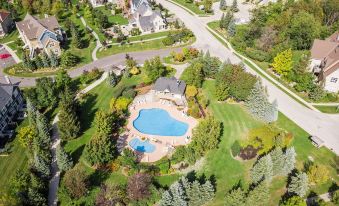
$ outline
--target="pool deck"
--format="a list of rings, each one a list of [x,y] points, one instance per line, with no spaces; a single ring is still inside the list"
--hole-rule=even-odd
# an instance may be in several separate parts
[[[140,138],[144,137],[150,140],[151,144],[155,145],[156,148],[154,152],[150,153],[143,153],[140,158],[140,162],[154,162],[160,159],[168,154],[168,146],[176,146],[185,145],[189,143],[191,139],[187,140],[186,137],[188,136],[192,137],[192,129],[198,124],[197,120],[191,117],[184,115],[182,111],[177,110],[177,107],[172,105],[173,106],[162,104],[159,102],[145,102],[138,105],[131,106],[129,112],[130,110],[130,116],[128,120],[127,129],[129,130],[127,139],[126,140],[126,146],[129,147],[128,143],[131,140],[138,137]],[[139,116],[139,111],[143,109],[151,109],[153,108],[157,108],[166,110],[169,113],[171,117],[188,124],[188,130],[184,135],[180,136],[165,136],[151,135],[142,133],[135,129],[133,125],[133,121]]]

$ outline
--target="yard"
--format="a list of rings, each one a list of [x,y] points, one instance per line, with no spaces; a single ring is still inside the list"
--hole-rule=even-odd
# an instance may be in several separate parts
[[[190,3],[188,3],[184,0],[171,0],[175,3],[180,5],[179,6],[183,7],[189,10],[191,12],[188,12],[192,14],[203,15],[207,15],[204,11],[199,9],[199,8],[194,2]]]
[[[119,14],[113,15],[110,10],[108,10],[105,6],[101,6],[103,7],[99,7],[95,9],[102,11],[107,17],[108,15],[108,20],[112,25],[116,24],[120,25],[124,25],[128,24],[128,19],[127,19],[121,14]]]
[[[324,113],[334,114],[339,113],[339,109],[338,106],[315,106],[317,109]]]
[[[212,111],[214,116],[223,122],[224,129],[219,148],[210,152],[206,157],[206,165],[200,173],[204,173],[208,176],[214,175],[216,179],[217,187],[216,197],[210,205],[223,205],[224,197],[225,193],[240,181],[244,185],[249,179],[249,170],[255,160],[241,162],[232,158],[230,151],[230,147],[235,140],[245,138],[246,131],[264,124],[253,119],[244,109],[242,105],[236,104],[218,103],[213,96],[214,84],[214,80],[209,80],[204,85],[204,91],[211,102],[209,107]],[[312,145],[308,139],[309,135],[281,113],[280,112],[277,126],[293,133],[294,137],[293,145],[296,149],[298,162],[297,163],[297,169],[303,169],[303,164],[308,161],[308,157],[312,156],[315,163],[322,164],[328,168],[334,181],[338,184],[339,179],[336,173],[336,169],[335,154],[325,148],[317,149]],[[271,205],[277,205],[281,196],[285,193],[286,178],[278,177],[273,179],[270,189],[271,191]],[[319,194],[326,193],[331,185],[331,180],[326,183],[321,185],[313,186],[309,189]]]

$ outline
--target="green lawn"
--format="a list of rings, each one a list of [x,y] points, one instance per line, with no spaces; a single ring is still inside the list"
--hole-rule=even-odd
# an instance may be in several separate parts
[[[112,15],[111,11],[109,10],[104,6],[101,7],[99,7],[95,9],[100,10],[107,16],[108,16],[108,19],[109,23],[113,24],[124,25],[128,24],[128,19],[124,18],[122,14],[120,14]]]
[[[334,114],[339,113],[339,111],[338,106],[315,106],[317,109],[324,113]]]
[[[240,181],[245,185],[249,182],[249,170],[255,160],[241,162],[233,159],[230,153],[230,147],[234,141],[245,138],[246,133],[249,129],[257,127],[263,124],[251,117],[241,105],[235,104],[220,103],[215,100],[214,93],[214,81],[210,80],[205,82],[203,89],[205,94],[211,101],[209,108],[215,117],[223,122],[223,135],[218,149],[210,151],[206,157],[206,163],[202,171],[198,172],[209,176],[213,175],[216,179],[217,189],[216,197],[209,205],[223,205],[224,197],[225,193]],[[339,178],[336,174],[335,154],[325,148],[317,149],[312,145],[308,139],[308,134],[285,116],[280,113],[279,118],[277,122],[277,126],[293,133],[294,137],[293,144],[297,153],[297,169],[303,169],[303,163],[308,160],[308,156],[312,156],[316,163],[325,165],[328,169],[336,182],[339,183]],[[275,177],[270,187],[271,195],[271,201],[270,205],[277,205],[281,197],[285,193],[286,177]],[[319,194],[326,193],[331,184],[329,180],[326,184],[311,186],[310,190]]]
[[[159,32],[148,34],[138,36],[134,36],[127,38],[131,41],[135,41],[144,40],[156,38],[161,37],[168,36],[168,34],[172,31],[162,31],[164,32]]]
[[[187,8],[187,9],[192,12],[189,13],[193,14],[202,15],[207,15],[204,11],[200,10],[199,7],[192,2],[193,3],[186,3],[186,1],[184,0],[171,0],[180,6],[183,7]]]
[[[110,48],[104,49],[102,50],[97,53],[97,57],[99,58],[103,58],[103,57],[119,53],[133,52],[137,51],[154,50],[165,48],[175,48],[173,47],[167,47],[162,43],[162,39],[158,39],[156,40],[145,42],[143,42],[132,44],[116,45],[108,47]],[[195,38],[193,38],[193,39],[185,44],[177,46],[180,47],[192,44],[195,40]]]
[[[19,32],[17,30],[13,30],[12,32],[11,30],[11,33],[6,35],[5,37],[1,38],[0,39],[0,44],[6,43],[11,41],[15,41],[19,36]]]
[[[13,146],[11,151],[13,151],[7,156],[0,156],[0,192],[3,191],[8,191],[11,177],[13,176],[18,169],[22,170],[27,166],[28,156],[26,148],[22,147],[20,143],[18,138],[15,138],[11,144]],[[22,127],[26,126],[28,123],[27,119],[18,126],[16,130],[20,129]]]

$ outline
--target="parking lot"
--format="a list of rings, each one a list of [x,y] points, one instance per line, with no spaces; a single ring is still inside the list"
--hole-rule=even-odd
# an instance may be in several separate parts
[[[10,54],[3,45],[0,45],[0,69],[2,69],[13,65],[17,63],[15,61],[13,57],[13,56],[10,55]]]

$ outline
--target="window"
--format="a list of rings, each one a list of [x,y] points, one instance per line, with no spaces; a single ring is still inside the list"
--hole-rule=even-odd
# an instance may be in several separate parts
[[[330,82],[335,83],[337,83],[338,79],[339,78],[332,77],[330,81]]]

